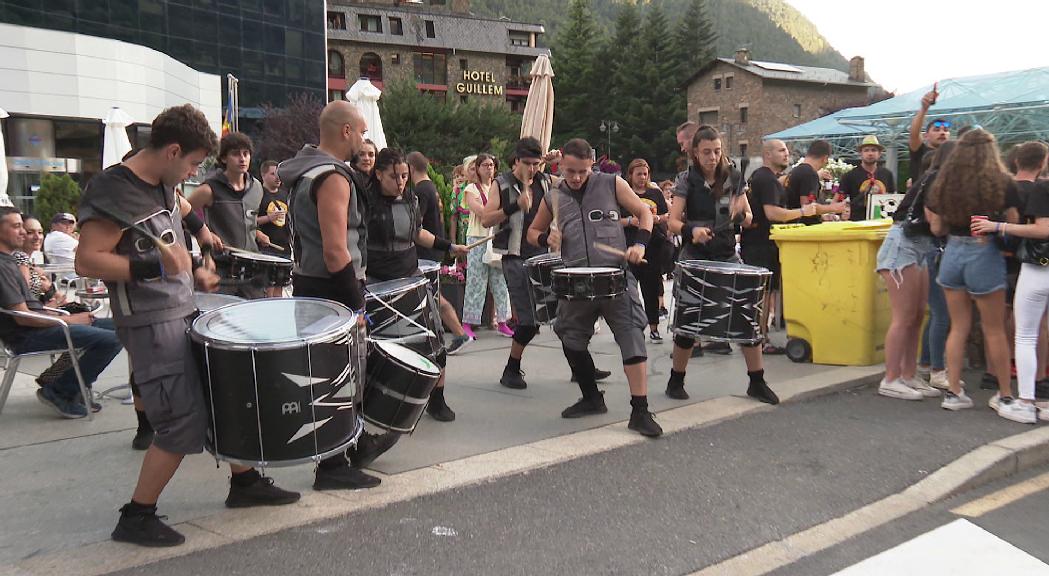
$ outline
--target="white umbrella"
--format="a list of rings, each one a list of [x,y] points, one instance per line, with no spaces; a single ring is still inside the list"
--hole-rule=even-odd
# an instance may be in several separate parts
[[[120,163],[125,155],[132,150],[125,127],[133,123],[133,119],[119,107],[112,107],[103,120],[105,127],[102,168],[104,169]]]
[[[346,99],[359,108],[367,124],[366,137],[374,142],[378,150],[388,147],[380,116],[377,102],[381,96],[381,91],[368,80],[363,77],[355,83],[346,94]]]
[[[8,176],[8,172],[6,160],[6,153],[2,130],[0,128],[0,206],[12,206],[13,204],[7,193]],[[0,119],[8,117],[8,113],[0,107]]]
[[[544,54],[539,56],[534,63],[530,73],[532,79],[522,120],[520,136],[525,137],[531,136],[539,140],[544,152],[549,150],[552,131],[554,108],[554,94],[552,80],[554,74],[548,56]]]

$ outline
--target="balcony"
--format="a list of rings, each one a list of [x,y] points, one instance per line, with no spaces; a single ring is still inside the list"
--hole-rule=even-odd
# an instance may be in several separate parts
[[[528,90],[531,83],[531,76],[511,75],[508,78],[506,85],[506,89],[517,90]]]

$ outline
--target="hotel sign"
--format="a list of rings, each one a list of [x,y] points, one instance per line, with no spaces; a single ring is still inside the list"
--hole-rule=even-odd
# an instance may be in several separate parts
[[[462,76],[462,80],[456,84],[456,92],[460,94],[492,95],[501,96],[504,94],[504,87],[496,82],[493,72],[463,70]]]

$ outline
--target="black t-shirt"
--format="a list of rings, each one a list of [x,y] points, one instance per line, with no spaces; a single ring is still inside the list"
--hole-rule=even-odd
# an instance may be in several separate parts
[[[289,246],[289,237],[287,213],[288,209],[289,191],[282,187],[272,193],[264,188],[258,211],[259,216],[267,215],[271,216],[278,211],[282,211],[286,214],[275,218],[269,222],[259,226],[259,230],[268,237],[272,243],[284,248],[283,252],[279,250],[267,248],[266,251],[271,251],[275,254],[290,257]]]
[[[22,303],[26,304],[31,311],[41,311],[43,307],[39,300],[33,296],[29,287],[13,255],[0,252],[0,305],[7,309]],[[22,340],[28,332],[38,329],[37,328],[21,326],[16,323],[13,317],[6,315],[0,315],[0,339],[9,344],[14,344]]]
[[[924,141],[917,150],[912,150],[910,157],[910,176],[912,183],[916,182],[921,176],[923,172],[922,166],[925,155],[934,151]]]
[[[437,238],[445,238],[444,226],[439,207],[437,190],[435,184],[430,180],[426,180],[414,185],[414,191],[418,201],[422,224],[422,228],[428,231]],[[446,253],[439,250],[429,249],[419,245],[417,249],[419,258],[442,262]]]
[[[705,179],[692,167],[684,180],[679,180],[679,184],[674,190],[674,195],[685,203],[683,218],[686,223],[708,227],[715,231],[714,237],[704,244],[691,244],[691,238],[682,238],[682,258],[693,259],[727,260],[735,254],[735,240],[736,226],[726,225],[718,226],[718,222],[727,221],[729,217],[728,213],[719,214],[722,210],[720,202],[715,199],[712,191]],[[731,191],[727,186],[720,199],[724,200]]]
[[[790,171],[785,187],[784,207],[790,209],[798,209],[802,207],[801,199],[815,196],[818,200],[822,185],[821,180],[816,170],[810,165],[803,162]],[[819,224],[821,220],[820,216],[803,217],[801,221],[807,225]]]
[[[850,220],[857,221],[866,219],[868,194],[874,189],[879,193],[896,194],[895,176],[891,171],[882,166],[878,166],[873,173],[868,171],[861,165],[854,168],[844,175],[839,184],[839,191],[849,199],[851,215]],[[920,177],[912,179],[912,184],[919,181]],[[896,214],[901,211],[898,207]]]
[[[656,207],[656,215],[662,215],[668,213],[668,207],[660,189],[649,187],[639,197],[646,208]],[[648,245],[650,247],[661,245],[666,239],[666,224],[654,225],[652,232],[650,241]],[[635,226],[628,226],[624,228],[627,246],[633,245],[636,239],[638,228]],[[632,216],[628,211],[622,210],[622,217],[626,218]]]
[[[915,211],[923,210],[935,179],[936,171],[932,170],[923,174],[922,178],[913,182],[911,188],[907,191],[903,200],[901,201],[892,217],[894,222],[902,222],[906,217],[907,213],[916,202]]]
[[[751,174],[749,200],[753,215],[753,223],[751,227],[743,230],[740,241],[744,244],[772,244],[770,238],[771,224],[765,213],[764,206],[770,205],[783,207],[785,194],[784,188],[773,171],[767,167],[761,167]]]
[[[1042,180],[1037,182],[1021,181],[1016,182],[1018,192],[1022,205],[1021,214],[1027,223],[1033,223],[1038,218],[1044,218],[1049,217],[1049,180]]]

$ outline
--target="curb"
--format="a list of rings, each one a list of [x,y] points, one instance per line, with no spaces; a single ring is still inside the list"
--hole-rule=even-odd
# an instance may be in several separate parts
[[[28,558],[14,565],[0,565],[0,576],[51,576],[58,574],[98,575],[141,566],[297,527],[446,491],[492,481],[619,448],[652,441],[626,429],[626,420],[570,434],[530,443],[382,477],[380,487],[365,491],[304,492],[299,503],[276,508],[226,509],[213,515],[178,524],[176,528],[186,536],[186,543],[176,548],[149,549],[106,540]],[[657,413],[666,434],[704,427],[774,408],[743,397],[724,396]],[[793,403],[878,382],[883,372],[881,366],[836,368],[814,375],[783,382],[775,385],[782,403]]]
[[[975,449],[900,492],[823,523],[745,552],[693,573],[689,576],[759,576],[779,569],[930,505],[1049,462],[1049,427],[1043,426],[1033,430],[998,440]]]

